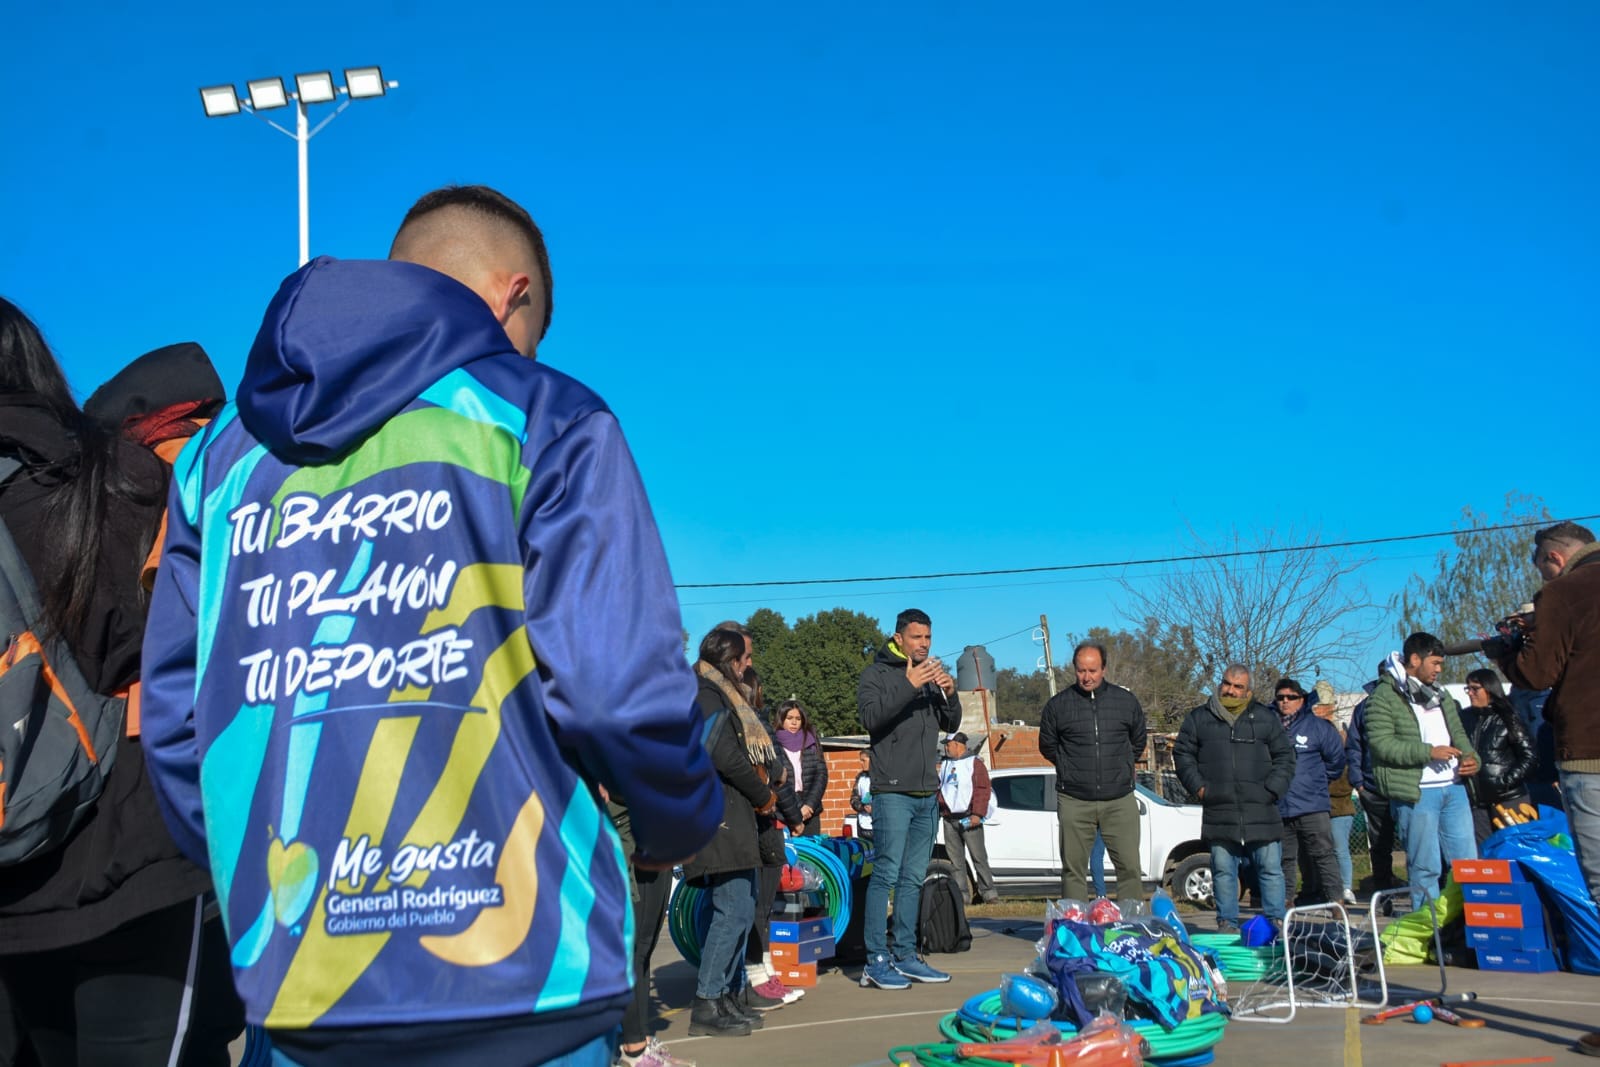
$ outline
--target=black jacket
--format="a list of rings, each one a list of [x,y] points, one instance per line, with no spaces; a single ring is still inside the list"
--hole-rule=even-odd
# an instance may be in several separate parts
[[[132,920],[192,898],[210,889],[210,876],[182,858],[160,814],[137,738],[124,738],[93,814],[61,847],[23,864],[0,868],[0,954],[48,950],[88,942]],[[107,511],[100,552],[101,587],[94,592],[89,623],[82,634],[69,636],[74,655],[87,681],[99,692],[113,692],[139,677],[139,659],[145,619],[139,583],[141,565],[162,510],[165,470],[151,452],[125,441],[115,459],[123,475],[149,491],[148,505],[113,499]],[[25,467],[0,487],[0,513],[38,585],[49,580],[51,569],[74,565],[51,550],[45,508],[61,471],[69,469],[75,447],[67,432],[45,409],[17,395],[0,395],[0,450],[22,459]]]
[[[827,765],[819,744],[814,741],[803,746],[800,753],[801,784],[796,792],[797,806],[809,805],[813,810],[813,818],[823,810],[823,802],[829,777]],[[774,744],[780,758],[784,761],[786,769],[793,770],[786,753],[775,739]]]
[[[1192,710],[1183,722],[1173,747],[1175,770],[1187,791],[1198,796],[1203,788],[1203,841],[1258,844],[1282,839],[1282,821],[1276,804],[1287,792],[1294,777],[1296,761],[1294,749],[1275,712],[1252,701],[1230,727],[1215,699]]]
[[[1041,713],[1039,744],[1041,754],[1056,766],[1056,791],[1086,801],[1106,801],[1126,796],[1135,789],[1134,765],[1146,746],[1147,726],[1145,716],[1136,697],[1126,689],[1106,682],[1088,694],[1075,684],[1049,700]]]
[[[871,775],[873,792],[934,794],[939,788],[938,766],[940,733],[954,731],[960,726],[961,714],[958,700],[931,683],[917,690],[906,679],[906,658],[887,644],[864,670],[858,684],[858,712],[871,740]]]
[[[685,879],[696,879],[715,874],[755,869],[761,866],[757,838],[757,809],[771,809],[777,797],[752,763],[746,748],[743,726],[737,714],[727,703],[719,687],[708,679],[700,678],[697,703],[708,722],[705,742],[717,774],[722,779],[725,809],[721,825],[710,843],[683,865]]]
[[[1466,724],[1481,763],[1481,771],[1465,780],[1474,804],[1486,808],[1498,803],[1527,795],[1525,780],[1537,761],[1533,742],[1525,726],[1512,707],[1508,703],[1504,708],[1464,709],[1463,718],[1473,717],[1473,721]]]

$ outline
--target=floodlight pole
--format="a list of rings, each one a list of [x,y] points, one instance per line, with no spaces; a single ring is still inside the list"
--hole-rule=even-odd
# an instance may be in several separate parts
[[[297,93],[295,97],[296,119],[296,139],[298,143],[299,253],[299,266],[304,266],[309,260],[309,185],[308,146],[310,137],[305,106]]]
[[[329,91],[329,97],[316,99],[314,103],[331,103],[338,99],[337,107],[314,127],[310,126],[305,102],[299,92],[283,92],[282,96],[293,102],[295,113],[295,127],[292,132],[245,101],[240,101],[229,86],[212,87],[217,90],[228,90],[234,106],[233,111],[220,104],[214,111],[208,98],[206,112],[213,117],[241,112],[251,114],[297,142],[299,266],[303,267],[310,259],[309,220],[309,141],[348,107],[352,98],[348,84]],[[377,67],[360,69],[360,73],[378,77],[376,94],[364,86],[361,96],[383,95],[386,89],[398,88],[399,81],[383,80]],[[275,103],[270,105],[273,110],[283,105]],[[202,89],[202,97],[206,99],[207,89]],[[346,75],[348,83],[350,72],[347,68]],[[331,84],[331,73],[326,78]]]

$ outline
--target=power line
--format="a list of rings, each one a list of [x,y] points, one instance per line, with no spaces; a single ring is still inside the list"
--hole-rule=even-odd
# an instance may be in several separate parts
[[[766,580],[761,581],[676,584],[678,590],[788,587],[788,586],[859,584],[890,581],[912,581],[1064,572],[1266,556],[1399,543],[1465,534],[1474,535],[1500,531],[1547,526],[1558,520],[1538,520],[1533,522],[1509,523],[1475,528],[1301,545],[1294,545],[1116,561],[933,573],[834,578]],[[1582,515],[1569,520],[1574,522],[1600,519],[1600,515]]]

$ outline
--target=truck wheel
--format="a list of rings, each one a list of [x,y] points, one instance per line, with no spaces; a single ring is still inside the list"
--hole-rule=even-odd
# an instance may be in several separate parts
[[[1171,878],[1172,891],[1175,898],[1203,907],[1213,907],[1213,875],[1209,854],[1199,853],[1186,858],[1178,864]]]

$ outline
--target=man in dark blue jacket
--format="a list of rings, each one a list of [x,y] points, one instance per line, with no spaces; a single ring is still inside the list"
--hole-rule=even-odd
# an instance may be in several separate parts
[[[584,385],[532,358],[549,319],[552,285],[544,243],[528,212],[491,188],[461,186],[426,195],[403,221],[388,262],[315,260],[287,279],[265,315],[236,398],[181,455],[172,479],[167,538],[143,652],[143,721],[149,775],[177,844],[212,873],[230,937],[234,979],[252,1023],[269,1028],[275,1061],[306,1066],[380,1061],[395,1067],[524,1067],[531,1062],[603,1062],[632,993],[627,858],[598,798],[603,785],[630,804],[636,866],[667,869],[703,848],[723,821],[723,792],[704,746],[695,677],[683,657],[680,610],[647,498],[615,415]]]
[[[1397,888],[1393,867],[1395,836],[1394,822],[1388,799],[1379,790],[1373,772],[1371,753],[1367,746],[1365,714],[1368,700],[1364,699],[1354,708],[1345,743],[1349,780],[1361,805],[1366,823],[1374,891]],[[1378,683],[1374,680],[1363,687],[1369,695]]]
[[[1304,904],[1338,901],[1342,894],[1342,882],[1333,843],[1328,786],[1343,774],[1347,761],[1343,741],[1334,725],[1314,715],[1305,689],[1293,678],[1284,678],[1274,687],[1275,703],[1283,727],[1295,751],[1295,774],[1287,793],[1278,799],[1278,808],[1284,824],[1282,863],[1286,895],[1292,898],[1299,868],[1305,871],[1305,886],[1295,903]]]

